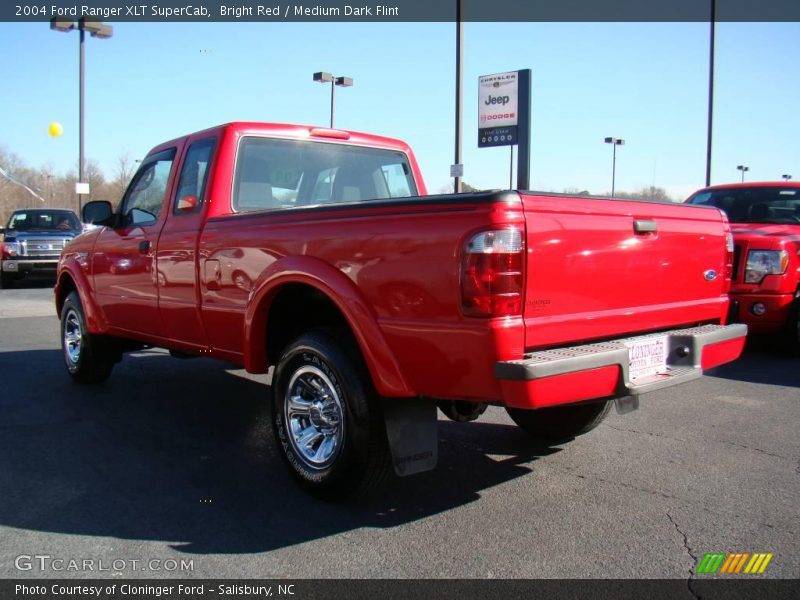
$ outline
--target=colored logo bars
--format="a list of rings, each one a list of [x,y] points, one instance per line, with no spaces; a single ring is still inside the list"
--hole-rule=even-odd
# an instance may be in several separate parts
[[[773,553],[744,553],[706,553],[699,565],[696,572],[699,574],[737,574],[741,573],[748,574],[763,574],[773,557]]]

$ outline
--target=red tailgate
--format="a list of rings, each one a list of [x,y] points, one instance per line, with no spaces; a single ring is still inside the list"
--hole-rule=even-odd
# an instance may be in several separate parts
[[[538,195],[522,195],[526,218],[527,277],[524,314],[526,329],[526,348],[531,349],[694,324],[716,322],[726,313],[725,277],[726,253],[725,233],[727,226],[718,210],[672,204]]]

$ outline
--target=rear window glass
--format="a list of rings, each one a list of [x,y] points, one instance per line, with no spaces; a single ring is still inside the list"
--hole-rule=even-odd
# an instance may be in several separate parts
[[[406,154],[401,152],[331,143],[250,137],[244,139],[239,148],[234,185],[232,207],[238,212],[279,209],[313,205],[355,202],[414,196],[417,192]]]

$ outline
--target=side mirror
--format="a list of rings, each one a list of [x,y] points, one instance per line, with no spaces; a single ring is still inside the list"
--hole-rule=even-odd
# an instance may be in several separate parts
[[[196,196],[191,195],[187,195],[179,199],[176,206],[176,211],[180,213],[191,213],[197,208],[198,204],[198,200]]]
[[[107,201],[100,200],[89,202],[83,206],[82,213],[82,219],[84,223],[96,225],[112,225],[114,218],[113,209],[111,203]]]

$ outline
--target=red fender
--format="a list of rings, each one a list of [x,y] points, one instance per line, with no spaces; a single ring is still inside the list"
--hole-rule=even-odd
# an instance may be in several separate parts
[[[416,395],[406,383],[395,358],[391,352],[379,327],[374,313],[353,282],[339,270],[320,259],[304,256],[291,256],[278,260],[266,269],[254,284],[245,315],[245,367],[249,373],[265,372],[267,361],[266,332],[267,328],[267,317],[271,303],[283,285],[293,283],[303,284],[316,288],[335,304],[347,321],[362,352],[378,393],[388,397],[407,397]]]
[[[89,333],[96,334],[103,334],[107,332],[108,325],[102,312],[98,306],[90,283],[84,268],[80,263],[76,255],[72,254],[64,258],[59,268],[58,280],[54,290],[57,305],[56,306],[57,313],[60,317],[60,311],[66,296],[61,289],[63,279],[68,276],[72,280],[80,298]]]

